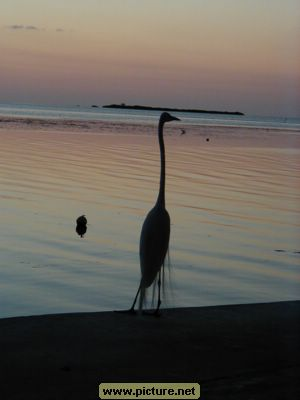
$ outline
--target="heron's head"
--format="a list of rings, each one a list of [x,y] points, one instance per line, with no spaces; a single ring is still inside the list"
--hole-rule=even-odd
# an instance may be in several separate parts
[[[160,117],[160,122],[163,123],[173,121],[175,120],[180,121],[180,119],[171,115],[167,112],[163,112]]]

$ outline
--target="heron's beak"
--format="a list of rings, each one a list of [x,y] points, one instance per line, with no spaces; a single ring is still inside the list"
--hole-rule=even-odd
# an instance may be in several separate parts
[[[176,117],[172,116],[172,119],[178,121],[180,121],[180,119]]]

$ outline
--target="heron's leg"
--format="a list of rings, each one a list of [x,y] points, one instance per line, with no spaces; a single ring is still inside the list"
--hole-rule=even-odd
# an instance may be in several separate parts
[[[132,305],[130,309],[126,310],[120,310],[114,311],[118,313],[123,313],[134,314],[137,312],[134,309],[139,293],[140,293],[141,286],[140,284],[138,289]]]
[[[159,271],[158,282],[158,298],[156,310],[154,311],[154,315],[159,316],[159,310],[161,303],[161,294],[160,296],[161,288],[161,270]]]
[[[134,312],[134,308],[139,294],[140,292],[141,286],[140,284],[138,289],[132,305],[132,306],[129,310],[130,312]]]

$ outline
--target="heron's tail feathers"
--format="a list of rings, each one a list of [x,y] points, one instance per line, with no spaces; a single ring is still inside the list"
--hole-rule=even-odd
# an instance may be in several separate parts
[[[164,261],[164,262],[162,270],[162,295],[167,298],[167,294],[172,290],[172,282],[171,278],[172,278],[171,274],[172,268],[170,254],[169,247],[167,253],[165,260]]]
[[[169,297],[170,293],[172,298],[172,292],[173,292],[172,288],[171,273],[172,268],[170,256],[169,249],[168,250],[162,266],[160,272],[155,279],[154,283],[153,283],[151,307],[155,308],[157,304],[156,302],[157,300],[158,292],[160,289],[161,297],[163,299],[164,303],[168,302],[170,295]]]
[[[161,298],[167,301],[170,293],[172,298],[171,270],[171,262],[170,258],[169,249],[168,250],[162,266],[154,281],[152,285],[152,296],[151,307],[156,309],[157,303],[158,290],[160,292]],[[139,295],[139,312],[142,313],[143,309],[147,308],[147,293],[148,289],[144,286],[142,281],[141,283]]]

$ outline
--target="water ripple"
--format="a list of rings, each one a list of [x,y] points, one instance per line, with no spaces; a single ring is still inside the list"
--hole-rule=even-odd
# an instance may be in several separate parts
[[[0,316],[84,310],[106,310],[129,305],[135,292],[139,277],[138,243],[141,226],[146,213],[156,200],[159,181],[159,156],[156,135],[129,135],[61,132],[11,129],[0,131],[0,190],[2,227],[1,233],[0,290]],[[175,295],[171,305],[190,306],[236,302],[285,300],[299,297],[299,277],[300,189],[299,149],[225,146],[212,140],[206,146],[202,136],[193,135],[183,139],[169,131],[166,137],[167,163],[166,197],[171,219],[171,256],[174,272]],[[84,239],[79,238],[75,231],[76,217],[87,214],[88,229]]]

